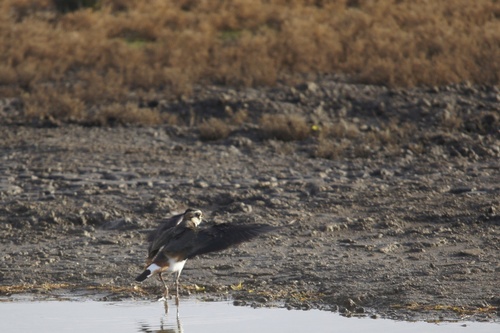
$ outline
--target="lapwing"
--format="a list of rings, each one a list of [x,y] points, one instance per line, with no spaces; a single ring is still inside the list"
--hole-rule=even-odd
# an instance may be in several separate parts
[[[164,221],[159,225],[157,229],[148,235],[147,241],[149,242],[148,251],[148,256],[146,260],[146,268],[150,265],[157,254],[161,247],[165,245],[165,238],[168,237],[169,233],[168,231],[182,222],[183,220],[188,221],[192,225],[196,226],[200,224],[202,220],[202,212],[199,210],[189,208],[183,213],[175,215]],[[158,278],[163,284],[165,288],[165,297],[168,298],[168,286],[162,276],[163,269],[158,272]],[[165,270],[168,271],[168,268]]]
[[[146,269],[135,280],[141,282],[157,273],[165,288],[165,297],[168,298],[168,287],[161,275],[164,272],[176,273],[175,283],[176,289],[176,303],[179,303],[179,277],[187,260],[199,255],[222,250],[252,239],[264,233],[274,230],[271,226],[263,224],[256,224],[240,225],[228,223],[217,224],[202,228],[198,226],[202,221],[202,211],[195,209],[188,209],[181,215],[177,215],[168,220],[165,225],[161,225],[149,238],[150,242],[146,264]]]

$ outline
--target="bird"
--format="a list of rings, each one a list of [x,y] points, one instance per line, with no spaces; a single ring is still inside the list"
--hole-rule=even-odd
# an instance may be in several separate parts
[[[183,220],[188,221],[190,220],[192,225],[197,225],[201,223],[202,218],[203,214],[200,210],[189,208],[183,213],[175,215],[165,221],[159,225],[157,229],[148,235],[147,241],[149,242],[148,251],[148,255],[146,261],[146,268],[150,265],[160,249],[164,245],[165,239],[170,234],[168,231],[183,221]],[[165,297],[169,298],[168,297],[168,286],[162,276],[163,270],[158,271],[158,277],[160,281],[161,281],[165,288]],[[168,272],[168,266],[167,269]]]
[[[274,227],[264,224],[249,224],[245,225],[226,223],[215,224],[203,228],[199,227],[203,217],[202,210],[189,208],[184,213],[174,216],[158,227],[148,238],[150,242],[148,249],[148,255],[145,270],[134,280],[141,282],[157,273],[165,288],[164,296],[168,299],[168,287],[161,274],[165,272],[176,273],[175,283],[176,291],[176,305],[179,301],[179,278],[187,260],[203,254],[224,250],[230,247],[252,239],[264,233],[272,231]]]

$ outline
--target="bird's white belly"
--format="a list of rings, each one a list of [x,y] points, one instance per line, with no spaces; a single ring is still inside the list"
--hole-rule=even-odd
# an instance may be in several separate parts
[[[168,271],[171,272],[181,272],[187,260],[188,259],[181,261],[176,261],[173,259],[169,259],[169,266]]]

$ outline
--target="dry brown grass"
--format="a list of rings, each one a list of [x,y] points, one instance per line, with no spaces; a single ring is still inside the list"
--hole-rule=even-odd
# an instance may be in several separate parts
[[[280,114],[276,115],[264,114],[260,120],[260,128],[262,137],[270,139],[276,139],[284,141],[290,141],[303,140],[309,137],[312,132],[311,127],[303,117],[299,115],[284,115]]]
[[[265,85],[307,74],[343,73],[360,82],[397,86],[436,85],[465,81],[483,84],[500,84],[500,2],[493,0],[414,1],[410,0],[349,1],[273,0],[198,1],[194,0],[154,0],[148,1],[112,0],[88,1],[91,8],[57,10],[52,0],[3,0],[0,5],[0,96],[31,96],[45,86],[87,109],[98,105],[134,101],[151,92],[163,96],[181,96],[191,93],[193,84],[211,83],[237,85]],[[59,114],[49,103],[39,113]],[[80,108],[75,106],[75,115],[61,114],[69,119],[80,118]]]
[[[135,103],[127,103],[124,105],[117,103],[111,104],[103,107],[91,117],[89,117],[90,124],[105,125],[125,125],[130,124],[151,125],[155,125],[163,122],[159,111],[155,109],[143,108],[139,108]]]
[[[198,127],[200,134],[200,139],[203,140],[209,141],[223,139],[227,138],[231,131],[230,127],[228,126],[227,122],[217,118],[213,118],[213,117],[201,123]]]
[[[408,149],[417,154],[421,152],[421,148],[418,143],[412,142],[412,140],[419,140],[413,137],[413,133],[416,133],[416,125],[409,123],[404,123],[400,124],[395,122],[382,123],[375,127],[370,127],[360,130],[359,125],[346,120],[342,120],[333,124],[328,124],[319,129],[319,133],[316,148],[312,156],[324,158],[333,159],[344,157],[368,157],[375,153],[381,152],[388,155],[397,155]]]
[[[229,118],[231,123],[235,125],[241,125],[245,123],[248,119],[249,114],[247,110],[245,109],[241,109],[235,112],[230,109],[231,108],[226,108],[226,114],[227,114]]]
[[[317,142],[316,150],[311,154],[315,157],[330,159],[337,159],[343,156],[350,144],[347,142],[341,140],[337,141],[332,139],[323,139]]]
[[[35,120],[44,119],[48,119],[52,121],[77,122],[82,121],[85,117],[85,104],[80,100],[67,93],[58,93],[52,89],[44,88],[35,88],[32,93],[24,94],[25,109],[26,117]]]

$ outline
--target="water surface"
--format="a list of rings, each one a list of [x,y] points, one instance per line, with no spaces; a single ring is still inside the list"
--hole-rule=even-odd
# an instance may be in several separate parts
[[[451,323],[402,322],[382,319],[358,318],[345,318],[335,313],[317,310],[301,311],[295,310],[241,307],[233,306],[231,302],[204,302],[193,299],[183,299],[178,309],[170,301],[167,314],[163,302],[135,301],[105,302],[91,301],[26,301],[0,302],[0,333],[19,332],[35,332],[39,333],[50,332],[92,333],[101,332],[143,332],[230,333],[303,332],[321,333],[326,332],[368,332],[372,333],[411,332],[429,332],[450,333],[460,332],[487,333],[500,332],[500,324],[496,323],[465,322]]]

